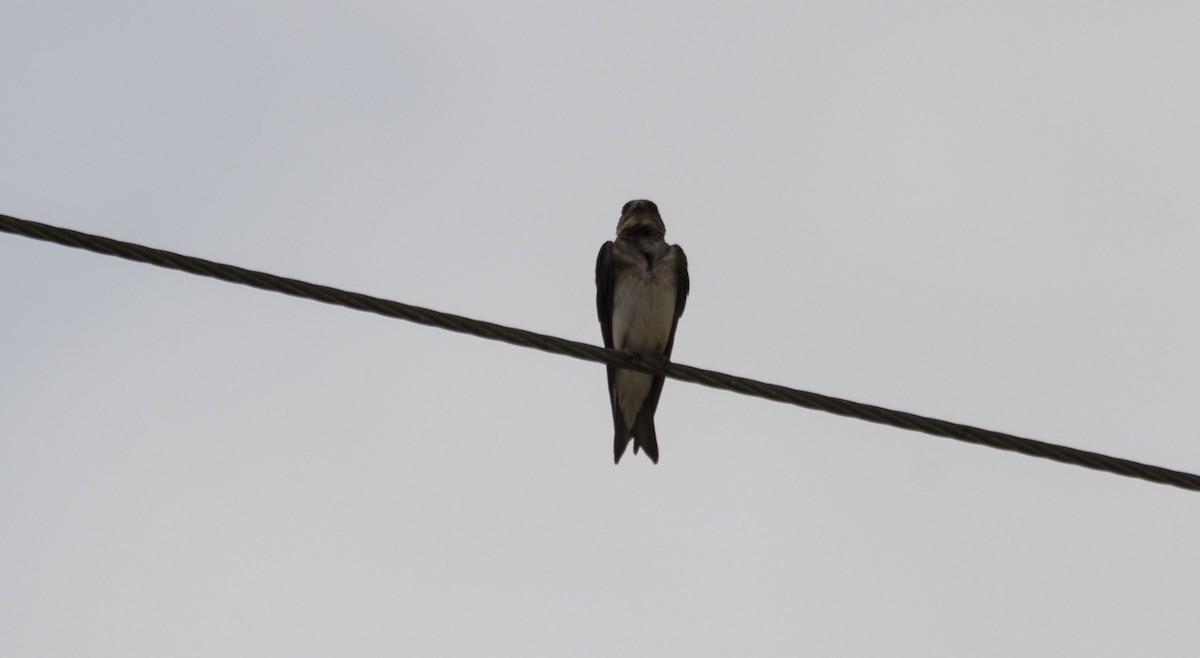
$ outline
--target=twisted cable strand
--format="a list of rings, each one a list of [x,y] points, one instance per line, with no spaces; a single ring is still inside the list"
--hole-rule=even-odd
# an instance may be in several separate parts
[[[73,247],[335,305],[581,359],[594,361],[783,403],[1032,456],[1200,492],[1200,476],[1092,452],[781,386],[676,363],[654,364],[624,352],[347,291],[80,232],[0,214],[0,231]]]

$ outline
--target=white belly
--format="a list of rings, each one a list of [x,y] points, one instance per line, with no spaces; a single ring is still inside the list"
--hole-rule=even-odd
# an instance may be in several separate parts
[[[645,401],[649,393],[653,379],[651,375],[623,369],[617,369],[616,374],[616,383],[617,401],[625,426],[631,428]]]
[[[654,355],[665,349],[673,322],[676,297],[674,277],[652,276],[650,272],[638,272],[621,277],[616,284],[614,292],[612,325],[614,346],[618,349],[629,349],[639,354]]]
[[[628,271],[615,285],[613,303],[613,344],[618,349],[629,349],[639,354],[656,357],[662,354],[670,338],[676,300],[676,284],[673,271],[663,267],[659,272],[643,270]],[[619,369],[616,373],[617,402],[626,426],[631,428],[649,392],[654,377],[643,373]]]

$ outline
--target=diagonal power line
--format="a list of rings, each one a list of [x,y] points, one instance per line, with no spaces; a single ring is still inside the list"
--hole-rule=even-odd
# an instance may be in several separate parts
[[[676,363],[651,364],[623,352],[383,299],[197,258],[153,248],[7,216],[0,214],[0,231],[100,253],[326,303],[590,361],[599,362],[784,403],[1032,456],[1200,492],[1200,476],[1106,455],[814,393]]]

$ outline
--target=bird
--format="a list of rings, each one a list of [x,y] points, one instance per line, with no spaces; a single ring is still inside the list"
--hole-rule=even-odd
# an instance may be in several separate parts
[[[669,361],[679,320],[684,310],[690,286],[686,256],[682,248],[665,242],[665,227],[656,203],[639,198],[623,205],[614,240],[606,242],[599,251],[596,266],[597,312],[605,348],[624,350],[649,362],[665,363]],[[607,370],[608,387],[614,427],[614,463],[618,464],[632,439],[634,454],[641,450],[656,464],[660,458],[654,420],[665,377],[609,366]]]

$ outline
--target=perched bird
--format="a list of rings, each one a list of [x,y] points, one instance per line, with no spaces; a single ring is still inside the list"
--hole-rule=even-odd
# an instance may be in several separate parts
[[[619,349],[659,363],[670,358],[678,321],[684,310],[689,287],[686,256],[680,246],[665,243],[665,227],[656,204],[647,200],[634,200],[625,204],[618,222],[616,239],[605,243],[600,249],[596,266],[597,309],[605,348]],[[614,426],[614,462],[618,463],[632,438],[635,455],[641,448],[654,463],[658,463],[659,453],[654,424],[654,418],[665,377],[607,366],[608,386]]]

